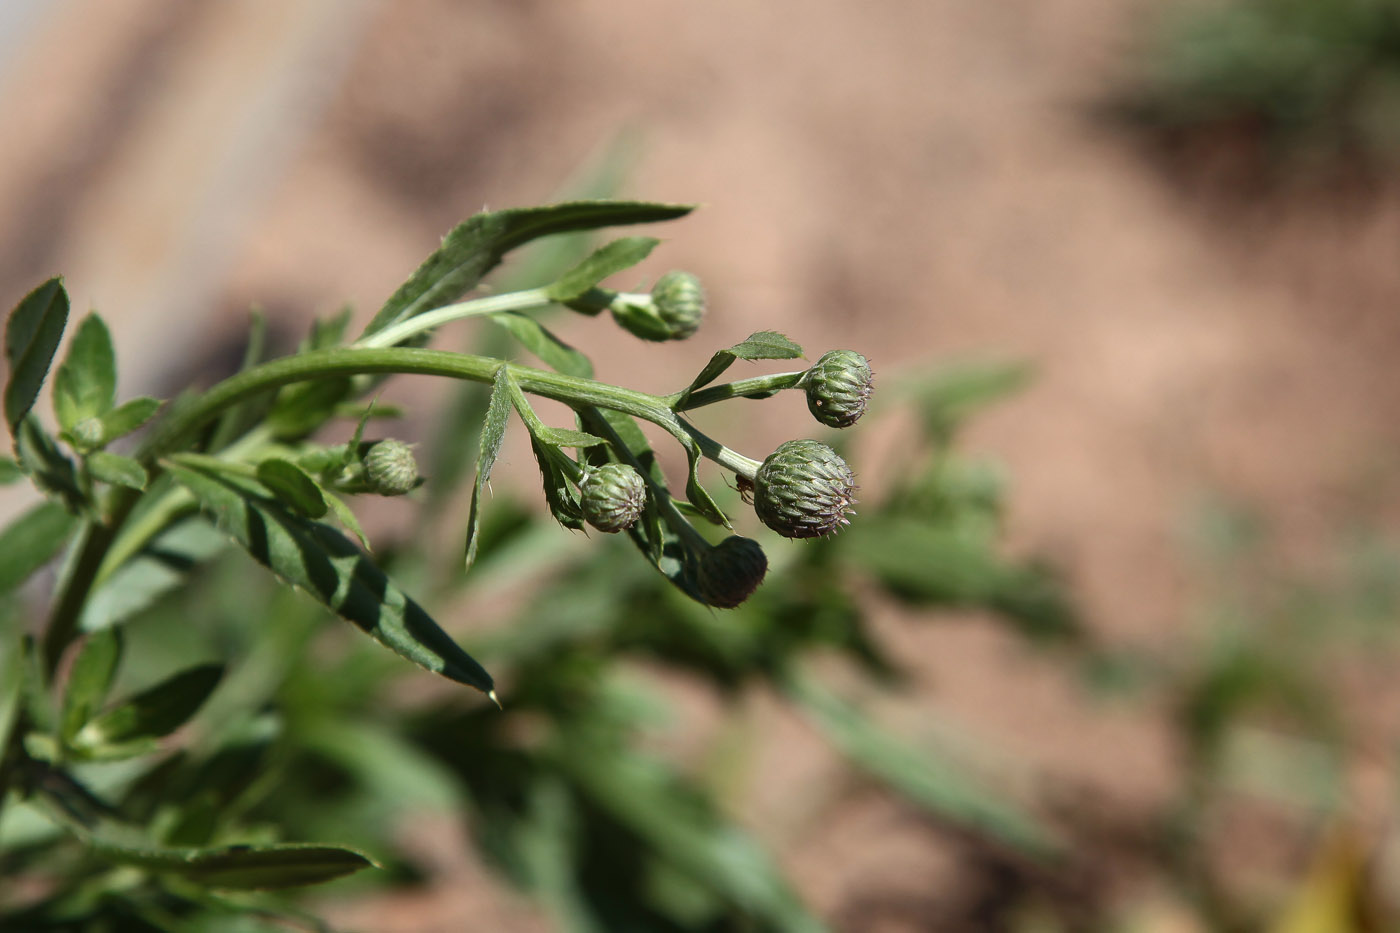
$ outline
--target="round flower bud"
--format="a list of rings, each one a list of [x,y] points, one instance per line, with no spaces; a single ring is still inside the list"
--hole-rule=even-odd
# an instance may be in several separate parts
[[[718,608],[733,608],[745,601],[756,589],[764,578],[768,564],[766,557],[758,543],[751,539],[736,535],[728,537],[702,555],[695,576],[695,591],[705,604]]]
[[[398,440],[389,439],[380,441],[371,446],[364,458],[365,477],[373,492],[387,496],[402,495],[417,487],[419,475],[416,462],[410,445]]]
[[[89,417],[77,421],[73,426],[70,433],[74,445],[81,450],[93,450],[101,447],[105,438],[105,429],[100,419],[96,417]]]
[[[818,421],[830,427],[843,428],[854,424],[865,412],[873,388],[873,374],[866,358],[857,352],[849,350],[832,350],[823,355],[809,371],[804,381],[809,410]]]
[[[697,330],[704,315],[705,303],[703,291],[697,278],[687,272],[671,271],[662,276],[647,295],[624,296],[610,306],[615,320],[629,332],[640,338],[653,341],[681,340],[692,336]]]
[[[854,500],[854,477],[847,463],[830,447],[815,440],[792,440],[782,444],[759,467],[754,482],[754,504],[756,513],[763,523],[785,537],[808,538],[829,535],[848,523],[846,515]]]
[[[616,533],[631,527],[644,511],[646,500],[646,487],[642,476],[630,466],[619,463],[605,463],[590,470],[579,483],[581,509],[587,522],[595,528],[606,533]]]

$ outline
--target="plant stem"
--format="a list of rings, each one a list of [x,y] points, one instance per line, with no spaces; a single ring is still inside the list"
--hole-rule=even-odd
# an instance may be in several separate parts
[[[735,398],[748,397],[763,397],[781,390],[795,387],[807,371],[800,371],[762,376],[725,383],[697,391],[687,396],[682,392],[666,398],[668,405],[675,411],[684,411]]]
[[[520,311],[546,307],[553,302],[545,288],[537,288],[475,299],[441,307],[413,317],[359,339],[352,346],[362,348],[383,348],[392,347],[420,334],[452,321],[506,311]]]

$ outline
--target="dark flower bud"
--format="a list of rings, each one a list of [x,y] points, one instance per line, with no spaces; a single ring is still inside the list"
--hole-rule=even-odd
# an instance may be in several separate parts
[[[699,327],[705,311],[705,298],[698,278],[687,272],[673,271],[665,274],[657,281],[648,295],[620,296],[611,306],[612,313],[619,324],[636,336],[651,341],[681,340],[692,336]]]
[[[702,555],[695,573],[695,592],[705,604],[718,608],[733,608],[745,601],[756,589],[764,578],[768,564],[766,557],[759,544],[751,539],[740,536],[730,536]]]
[[[808,372],[804,381],[809,410],[818,421],[830,427],[843,428],[854,424],[865,412],[873,387],[873,374],[866,357],[852,350],[833,350],[824,354]]]
[[[847,463],[830,447],[815,440],[792,440],[782,444],[758,468],[754,481],[754,504],[756,513],[763,523],[785,537],[808,538],[829,535],[848,523],[846,515],[854,501],[854,477]]]
[[[419,476],[416,462],[410,445],[398,440],[388,439],[373,444],[364,458],[365,477],[371,490],[379,495],[392,496],[402,495],[417,487]]]
[[[579,483],[581,509],[587,522],[595,528],[606,533],[616,533],[631,527],[644,511],[646,500],[646,487],[642,476],[630,466],[619,463],[605,463],[590,470]]]

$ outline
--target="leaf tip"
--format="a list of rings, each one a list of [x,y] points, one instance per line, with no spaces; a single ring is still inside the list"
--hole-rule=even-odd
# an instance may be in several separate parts
[[[487,697],[497,706],[498,710],[503,711],[503,706],[494,688],[488,690],[486,693]]]

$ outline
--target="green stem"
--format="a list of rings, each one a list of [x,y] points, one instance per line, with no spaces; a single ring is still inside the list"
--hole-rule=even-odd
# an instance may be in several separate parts
[[[506,311],[520,311],[546,307],[553,302],[545,288],[537,288],[471,300],[441,307],[410,318],[361,338],[353,346],[363,348],[383,348],[392,347],[420,334],[452,321]]]
[[[673,411],[684,411],[736,398],[747,397],[762,397],[784,389],[796,387],[807,371],[800,371],[754,377],[713,386],[687,395],[683,392],[667,397],[666,401]]]

